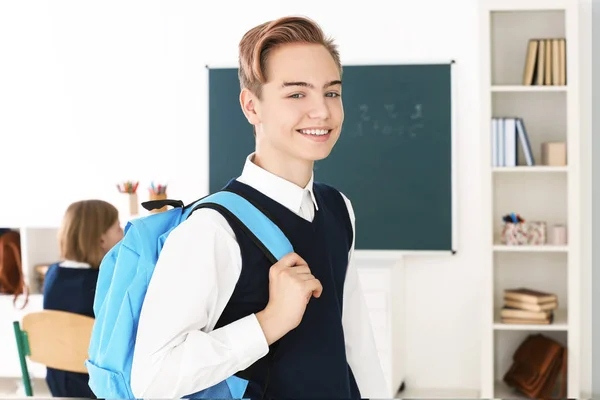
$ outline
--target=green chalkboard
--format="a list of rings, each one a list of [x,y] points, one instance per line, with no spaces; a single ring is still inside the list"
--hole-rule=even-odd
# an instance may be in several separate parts
[[[453,62],[445,64],[428,64],[344,66],[342,94],[345,116],[341,137],[329,157],[315,164],[315,180],[333,185],[345,194],[352,202],[356,217],[356,248],[366,250],[453,251],[453,191],[452,136],[453,132],[452,103],[452,74]],[[253,132],[240,108],[237,69],[209,69],[209,182],[211,192],[219,190],[231,179],[239,176],[246,156],[254,150]]]

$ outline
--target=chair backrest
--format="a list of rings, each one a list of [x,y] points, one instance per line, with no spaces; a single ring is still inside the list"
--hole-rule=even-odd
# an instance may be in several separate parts
[[[94,319],[90,317],[67,312],[51,310],[44,310],[25,315],[22,321],[22,331],[24,335],[27,352],[31,361],[37,362],[49,367],[73,372],[88,373],[85,362],[88,357],[88,351]]]

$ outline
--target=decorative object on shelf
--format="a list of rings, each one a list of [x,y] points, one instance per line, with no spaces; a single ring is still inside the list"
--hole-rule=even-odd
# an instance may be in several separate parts
[[[547,242],[547,226],[546,222],[540,221],[530,221],[528,224],[528,244],[533,245],[545,245]]]
[[[550,238],[550,243],[553,245],[566,245],[567,243],[567,230],[566,226],[558,224],[552,226]]]
[[[537,38],[535,39],[530,39],[527,46],[523,76],[523,85],[527,85],[566,86],[566,38]]]
[[[522,219],[518,214],[512,213],[503,217],[504,226],[503,226],[500,240],[502,244],[509,245],[526,245],[528,242],[528,235],[527,226],[524,219]]]
[[[167,184],[156,184],[152,182],[149,188],[149,201],[158,200],[167,200],[167,193],[166,195],[167,188]],[[151,213],[157,213],[167,211],[168,207],[164,205],[164,207],[157,209],[152,210]]]
[[[138,199],[137,190],[139,183],[138,181],[126,181],[117,185],[118,191],[126,196],[126,207],[124,207],[123,211],[128,210],[127,216],[136,216],[139,214],[138,203],[139,203]]]
[[[538,333],[528,335],[516,350],[512,357],[513,363],[503,377],[504,382],[522,393],[526,396],[533,399],[556,398],[566,398],[567,380],[567,349],[561,344],[555,340]],[[556,388],[561,393],[556,393]]]
[[[553,166],[567,166],[567,157],[566,142],[546,142],[542,144],[541,151],[542,165]]]

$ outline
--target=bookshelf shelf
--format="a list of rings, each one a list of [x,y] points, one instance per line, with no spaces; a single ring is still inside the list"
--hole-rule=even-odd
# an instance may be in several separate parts
[[[582,137],[580,66],[579,4],[577,0],[482,0],[480,4],[481,72],[481,98],[480,127],[482,138],[483,185],[485,196],[482,219],[488,221],[485,234],[489,239],[482,265],[484,269],[484,302],[480,398],[524,398],[502,382],[502,377],[512,364],[514,352],[529,334],[539,332],[561,342],[568,349],[568,398],[582,398],[581,305],[581,209],[583,187],[581,183]],[[559,301],[551,324],[502,323],[499,308],[503,306],[505,290],[523,288],[554,294]],[[546,241],[539,245],[503,245],[499,239],[506,231],[516,236],[522,231],[537,226],[546,226]],[[528,224],[521,226],[506,225],[502,217],[510,213],[518,213]],[[527,308],[521,304],[513,304],[517,308]],[[565,240],[554,240],[565,235]]]
[[[495,173],[565,173],[569,171],[567,166],[524,166],[508,167],[493,167],[492,170]]]
[[[564,309],[559,309],[555,311],[554,321],[550,324],[510,324],[502,323],[500,317],[500,310],[496,308],[494,320],[493,330],[516,331],[568,331],[568,312]]]
[[[500,399],[506,400],[511,399],[527,400],[527,397],[520,393],[515,391],[511,388],[507,386],[504,382],[500,381],[496,381],[494,385],[495,398]]]
[[[510,85],[494,85],[490,88],[492,92],[565,92],[568,90],[568,86],[540,86]]]
[[[492,249],[496,252],[569,252],[569,247],[565,245],[511,245],[495,244]]]

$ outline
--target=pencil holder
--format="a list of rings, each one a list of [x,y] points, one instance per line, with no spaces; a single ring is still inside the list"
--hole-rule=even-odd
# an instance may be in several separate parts
[[[138,197],[137,193],[131,193],[125,195],[128,196],[128,202],[129,212],[131,216],[137,216],[139,211],[138,210]]]
[[[167,194],[165,193],[156,194],[154,193],[150,193],[149,198],[151,201],[156,200],[166,200],[167,198]],[[152,210],[151,213],[157,213],[167,211],[168,206],[164,206],[163,208],[157,209]]]
[[[537,221],[535,222],[529,222],[528,227],[528,243],[531,245],[543,245],[547,243],[547,230],[546,223]]]
[[[138,197],[137,193],[120,193],[116,205],[119,212],[119,217],[122,222],[138,217],[139,213],[138,203]]]
[[[116,185],[119,193],[118,204],[117,208],[119,211],[119,216],[122,221],[126,221],[139,215],[139,202],[137,192],[139,181],[126,181]]]
[[[528,243],[528,235],[527,228],[526,224],[522,222],[517,223],[508,222],[504,224],[501,234],[501,243],[507,245],[523,245]]]

